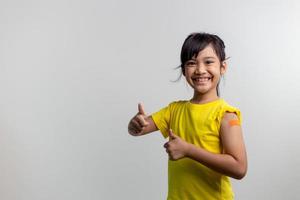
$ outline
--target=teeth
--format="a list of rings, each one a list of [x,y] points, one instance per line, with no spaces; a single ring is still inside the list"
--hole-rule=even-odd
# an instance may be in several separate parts
[[[202,77],[204,78],[197,78],[194,80],[199,81],[207,81],[211,78],[207,77]]]

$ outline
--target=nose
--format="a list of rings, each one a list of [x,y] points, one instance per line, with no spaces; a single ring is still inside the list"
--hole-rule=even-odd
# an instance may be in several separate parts
[[[201,65],[203,64],[198,64],[195,71],[196,74],[202,74],[206,72],[205,66]]]

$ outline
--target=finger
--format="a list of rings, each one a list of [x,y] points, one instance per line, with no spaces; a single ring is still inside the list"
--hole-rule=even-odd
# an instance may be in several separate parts
[[[164,148],[168,148],[169,147],[169,143],[168,142],[164,144]]]
[[[141,132],[136,129],[132,127],[129,128],[129,133],[136,136],[140,134]]]
[[[132,127],[127,128],[129,129],[129,133],[132,135],[136,135],[135,136],[139,135],[139,133],[141,133]]]
[[[140,115],[138,115],[137,114],[136,119],[141,126],[144,127],[150,124],[145,120],[144,116]]]
[[[173,133],[172,129],[169,129],[169,140],[175,139],[177,136]]]
[[[143,131],[141,129],[136,127],[133,123],[130,123],[128,127],[129,132],[133,135],[137,135],[141,133]]]
[[[133,119],[132,121],[132,125],[137,129],[139,130],[142,129],[142,125],[138,122],[138,119]]]
[[[132,120],[131,126],[136,130],[139,131],[141,131],[143,127],[135,120]]]
[[[141,102],[140,104],[139,102],[138,107],[139,114],[146,115],[143,104]]]

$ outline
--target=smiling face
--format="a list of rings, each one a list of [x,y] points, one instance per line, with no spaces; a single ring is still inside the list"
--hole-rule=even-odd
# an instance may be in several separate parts
[[[215,52],[213,47],[211,45],[207,45],[203,50],[198,53],[197,57],[195,56],[184,64],[184,74],[186,79],[189,84],[194,90],[194,97],[203,97],[211,99],[217,98],[217,86],[219,82],[220,78],[225,72],[227,67],[225,61],[221,62]]]

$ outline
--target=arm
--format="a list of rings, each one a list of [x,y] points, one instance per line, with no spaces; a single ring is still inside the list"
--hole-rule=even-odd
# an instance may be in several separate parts
[[[215,154],[207,151],[201,148],[199,148],[193,145],[189,145],[189,150],[188,148],[187,156],[221,173],[237,179],[241,179],[245,176],[247,169],[247,159],[245,147],[242,135],[242,130],[240,126],[236,125],[232,126],[228,123],[232,120],[237,120],[237,116],[233,113],[226,113],[221,123],[221,128],[220,135],[223,148],[223,154]]]
[[[190,158],[201,163],[206,166],[218,172],[236,179],[241,179],[245,176],[247,169],[247,159],[245,147],[242,135],[242,131],[239,125],[230,126],[229,121],[233,119],[237,119],[236,115],[232,113],[226,113],[221,123],[221,130],[220,135],[223,148],[223,154],[216,154],[194,145],[186,142],[170,132],[170,141],[164,145],[165,147],[168,153],[169,153],[170,159],[175,160],[179,159],[185,156]]]
[[[141,103],[138,106],[138,112],[130,121],[128,125],[128,133],[134,136],[139,136],[147,134],[151,132],[157,131],[158,129],[155,124],[151,116],[147,116],[145,113],[144,108]]]

